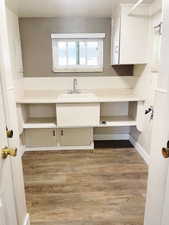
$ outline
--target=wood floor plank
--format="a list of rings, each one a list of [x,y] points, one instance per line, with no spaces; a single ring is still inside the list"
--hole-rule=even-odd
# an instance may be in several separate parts
[[[31,225],[143,225],[145,202],[145,198],[147,178],[147,167],[136,151],[132,148],[110,149],[97,149],[93,154],[89,151],[63,151],[53,152],[49,151],[39,152],[28,152],[24,154],[23,161],[27,204],[31,217]]]

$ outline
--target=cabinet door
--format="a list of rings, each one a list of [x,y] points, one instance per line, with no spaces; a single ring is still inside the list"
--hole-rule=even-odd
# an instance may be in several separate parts
[[[149,38],[149,20],[148,13],[149,8],[148,7],[143,5],[138,7],[135,11],[133,16],[129,16],[128,14],[131,8],[131,6],[127,6],[123,5],[121,9],[121,23],[120,44],[120,64],[144,64],[148,62],[148,57],[149,41],[148,36]]]
[[[71,104],[60,104],[56,106],[57,118],[57,125],[59,128],[72,127],[93,127],[99,125],[100,119],[100,104],[98,103],[75,103]]]
[[[29,147],[53,147],[57,145],[57,141],[56,134],[57,136],[56,131],[57,133],[56,129],[28,129],[24,131],[24,144]]]
[[[63,129],[59,129],[59,141],[61,146],[88,146],[92,143],[93,139],[93,129],[91,128],[65,128]]]
[[[112,33],[114,33],[113,44],[112,42],[113,47],[112,52],[113,50],[112,55],[112,64],[119,64],[120,52],[120,17],[118,17],[114,22],[112,26]]]

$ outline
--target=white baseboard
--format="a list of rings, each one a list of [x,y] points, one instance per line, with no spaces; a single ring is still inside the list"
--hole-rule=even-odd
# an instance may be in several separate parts
[[[94,135],[94,140],[129,140],[130,135],[128,134],[98,134]]]
[[[94,143],[90,144],[92,145],[86,146],[64,146],[48,147],[26,147],[26,151],[52,151],[67,150],[93,150],[94,148]]]
[[[137,151],[147,164],[148,166],[150,163],[150,156],[140,144],[131,136],[130,135],[129,140],[133,145]]]
[[[23,225],[30,225],[30,217],[28,213],[27,212]]]
[[[94,140],[129,140],[132,144],[143,159],[147,164],[148,166],[150,162],[150,156],[145,150],[133,137],[128,134],[96,134],[98,135],[94,135]],[[93,143],[89,146],[65,146],[47,147],[25,147],[25,151],[51,151],[68,150],[93,150],[94,148],[94,143]]]

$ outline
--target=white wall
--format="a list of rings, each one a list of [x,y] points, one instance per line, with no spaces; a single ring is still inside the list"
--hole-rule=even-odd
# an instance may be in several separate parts
[[[154,29],[153,27],[161,22],[161,11],[157,10],[161,7],[161,1],[156,0],[152,5],[152,10],[153,15],[150,19],[149,38],[150,38],[149,43],[149,54],[150,62],[148,65],[144,66],[135,66],[135,70],[134,73],[136,74],[134,75],[138,77],[137,83],[136,81],[135,91],[146,96],[145,109],[149,108],[149,106],[153,106],[154,104],[155,90],[157,86],[157,84],[159,73],[154,71],[153,59],[154,57],[154,49],[153,51],[154,46],[155,36]],[[150,120],[150,116],[149,115],[145,115],[144,120],[143,132],[139,133],[135,128],[131,128],[131,136],[144,148],[147,153],[150,153],[150,148],[152,129],[152,120]],[[153,13],[156,12],[155,14]]]

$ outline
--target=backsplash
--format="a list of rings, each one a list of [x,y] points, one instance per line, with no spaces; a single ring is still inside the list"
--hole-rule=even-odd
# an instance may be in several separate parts
[[[77,78],[77,88],[82,89],[127,89],[134,88],[136,84],[138,78],[136,76],[130,77],[119,77],[115,76],[113,77],[69,77],[47,78],[41,78],[43,77],[37,78],[24,78],[23,81],[23,86],[25,90],[64,90],[71,89],[73,85],[73,78]]]

